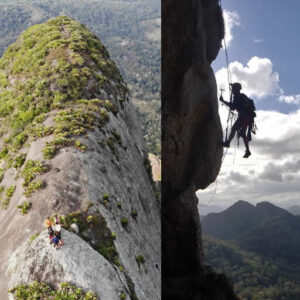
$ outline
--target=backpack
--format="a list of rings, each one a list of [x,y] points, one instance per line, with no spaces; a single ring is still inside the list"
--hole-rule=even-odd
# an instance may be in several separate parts
[[[254,119],[256,116],[256,111],[255,113],[256,108],[253,100],[249,98],[245,95],[243,93],[244,107],[248,114],[249,115],[251,116],[251,121],[249,125],[247,134],[246,134],[248,141],[250,141],[252,140],[251,133],[256,134],[257,127],[255,123]]]
[[[244,97],[244,107],[249,114],[250,115],[251,115],[253,119],[256,117],[255,109],[256,111],[255,105],[253,100],[249,98],[245,95],[243,95]]]
[[[48,229],[48,235],[53,235],[54,233],[54,232],[51,226],[49,226]]]

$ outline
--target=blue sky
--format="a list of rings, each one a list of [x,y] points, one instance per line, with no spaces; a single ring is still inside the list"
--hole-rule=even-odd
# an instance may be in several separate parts
[[[251,156],[247,159],[242,158],[245,150],[243,143],[238,146],[236,138],[232,143],[225,156],[216,184],[212,184],[208,189],[198,192],[200,207],[200,213],[205,214],[211,207],[218,206],[225,208],[239,200],[246,200],[253,204],[263,201],[269,201],[279,206],[287,208],[292,205],[300,205],[300,78],[299,74],[300,66],[300,43],[299,39],[300,25],[299,17],[300,13],[300,1],[296,0],[285,1],[281,0],[222,0],[222,5],[226,28],[226,38],[231,71],[233,80],[241,82],[243,86],[242,92],[254,99],[257,109],[257,116],[256,120],[258,131],[250,144]],[[222,48],[217,58],[212,64],[216,77],[218,88],[228,88],[225,53]],[[228,113],[224,106],[219,105],[219,111],[224,131]],[[224,97],[227,101],[230,93],[226,91]]]
[[[229,57],[230,61],[238,61],[245,65],[251,57],[256,56],[263,58],[266,57],[270,59],[273,64],[273,70],[279,74],[279,78],[280,86],[286,95],[299,94],[300,78],[299,74],[300,64],[300,52],[299,25],[300,1],[296,0],[285,1],[281,0],[254,0],[250,1],[242,0],[223,0],[222,5],[223,9],[238,13],[240,25],[232,27],[232,31],[233,39],[228,48]],[[264,100],[257,103],[258,108],[269,109],[278,109],[281,111],[286,112],[297,109],[297,105],[286,105],[282,102],[276,101],[275,97],[267,96]],[[225,57],[222,50],[212,67],[216,70],[220,69],[225,63]]]

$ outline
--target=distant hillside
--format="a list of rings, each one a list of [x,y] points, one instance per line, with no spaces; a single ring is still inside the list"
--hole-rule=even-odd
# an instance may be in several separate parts
[[[241,236],[236,240],[239,246],[249,251],[257,253],[270,259],[276,259],[285,261],[291,264],[298,264],[297,267],[300,270],[300,216],[287,215],[289,216],[280,217],[267,221],[250,230]]]
[[[261,202],[255,206],[245,201],[240,200],[230,207],[224,211],[219,213],[212,213],[207,215],[202,221],[202,227],[203,233],[225,240],[233,239],[238,237],[242,234],[251,229],[268,220],[276,217],[291,216],[291,214],[285,210],[274,205],[268,202]]]
[[[227,208],[217,205],[210,205],[206,206],[205,203],[203,206],[200,202],[198,205],[198,210],[200,215],[204,218],[206,216],[211,213],[218,213],[223,211]]]
[[[212,266],[214,270],[220,273],[224,273],[232,279],[236,290],[243,300],[261,300],[265,299],[272,300],[279,300],[283,299],[294,300],[300,299],[300,271],[296,269],[294,265],[288,264],[283,265],[278,261],[273,261],[256,254],[243,250],[229,241],[222,241],[209,236],[203,236],[206,263]]]
[[[206,261],[217,271],[225,274],[233,279],[236,289],[243,299],[255,299],[259,300],[266,299],[270,300],[285,299],[300,299],[300,216],[294,216],[285,210],[267,202],[260,203],[255,206],[245,201],[239,201],[221,213],[215,213],[207,215],[202,221],[203,232],[208,236],[204,236]],[[218,240],[213,237],[217,237],[223,240]]]

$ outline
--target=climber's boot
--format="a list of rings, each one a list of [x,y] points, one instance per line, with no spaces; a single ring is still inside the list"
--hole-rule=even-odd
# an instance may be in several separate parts
[[[221,142],[221,144],[224,148],[225,147],[229,148],[230,146],[230,145],[229,141],[224,141],[226,142]]]
[[[250,150],[246,150],[245,154],[244,154],[243,158],[248,158],[251,154]]]

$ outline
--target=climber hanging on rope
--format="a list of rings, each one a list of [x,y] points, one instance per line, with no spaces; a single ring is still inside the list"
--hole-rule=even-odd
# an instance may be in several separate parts
[[[238,115],[237,119],[233,125],[228,139],[221,143],[225,147],[230,147],[230,144],[237,131],[238,137],[242,137],[245,145],[246,151],[243,157],[248,158],[251,154],[249,147],[249,141],[251,141],[251,130],[254,134],[254,118],[256,115],[255,110],[255,106],[253,100],[249,99],[245,94],[239,93],[242,88],[241,83],[234,83],[230,84],[232,89],[233,97],[233,102],[228,102],[223,99],[222,94],[219,100],[229,107],[230,110],[238,110]]]

